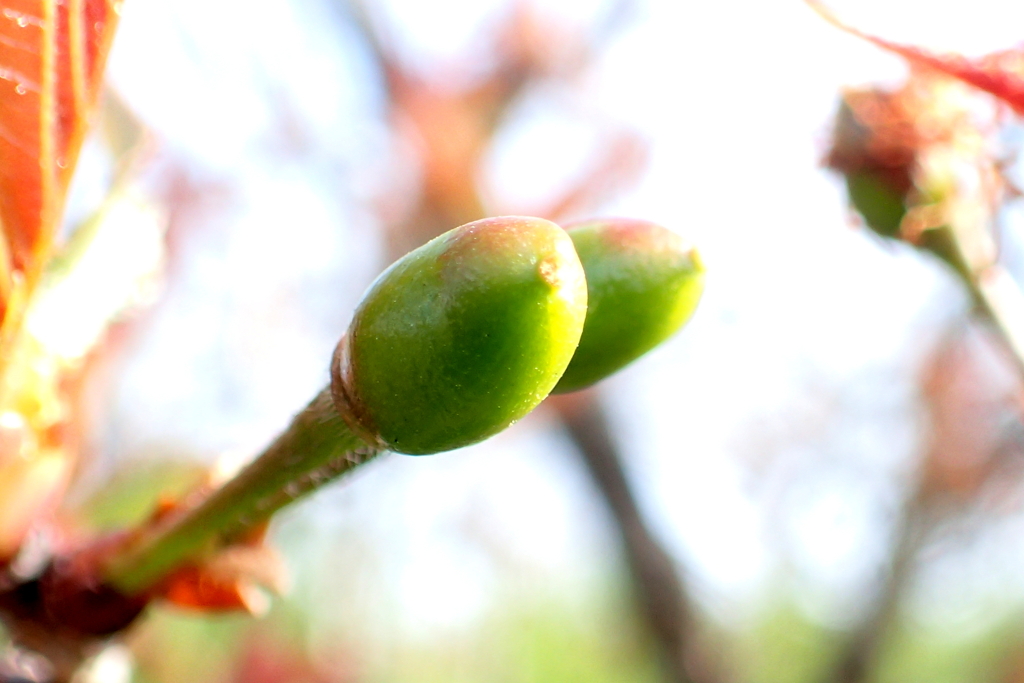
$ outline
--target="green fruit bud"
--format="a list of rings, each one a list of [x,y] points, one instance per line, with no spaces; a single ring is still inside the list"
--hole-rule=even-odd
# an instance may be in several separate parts
[[[610,219],[583,222],[567,228],[584,268],[588,285],[588,309],[583,333],[577,351],[554,391],[558,393],[570,392],[590,385],[627,365],[675,333],[692,316],[703,290],[704,269],[696,250],[674,233],[656,224],[640,220]]]
[[[905,198],[880,175],[865,171],[846,173],[846,183],[850,202],[869,228],[883,237],[899,238],[901,222],[906,214]]]
[[[568,235],[556,224],[538,218],[504,217],[480,220],[447,232],[397,261],[369,288],[335,354],[331,389],[340,412],[352,428],[366,440],[402,454],[429,454],[472,444],[501,431],[536,407],[557,383],[577,347],[586,314],[587,288],[584,272]]]

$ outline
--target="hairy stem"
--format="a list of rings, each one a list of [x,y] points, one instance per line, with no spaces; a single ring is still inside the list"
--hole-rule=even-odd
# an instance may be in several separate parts
[[[106,562],[102,575],[112,586],[129,595],[141,594],[179,567],[202,559],[269,519],[275,512],[294,500],[376,456],[380,451],[377,447],[368,445],[351,431],[336,409],[329,389],[324,389],[292,422],[290,426],[255,460],[240,473],[194,508],[131,544]]]

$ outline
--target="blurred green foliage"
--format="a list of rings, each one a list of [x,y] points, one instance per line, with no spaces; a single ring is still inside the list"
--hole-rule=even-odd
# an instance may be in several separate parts
[[[76,510],[76,519],[95,530],[110,530],[132,526],[143,521],[153,513],[161,499],[177,500],[202,483],[207,474],[207,469],[198,462],[186,460],[154,457],[124,464],[115,475],[85,499]]]

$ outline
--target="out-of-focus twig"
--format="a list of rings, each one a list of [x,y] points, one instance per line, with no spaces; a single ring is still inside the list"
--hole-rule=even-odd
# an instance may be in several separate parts
[[[583,214],[588,210],[607,201],[633,184],[646,166],[648,158],[648,148],[644,140],[631,131],[621,131],[610,137],[604,148],[583,176],[551,204],[537,213],[557,222],[564,219]]]
[[[999,337],[970,322],[959,327],[937,348],[920,383],[932,426],[928,447],[895,531],[891,562],[873,609],[849,642],[835,670],[836,683],[862,683],[872,679],[882,643],[897,622],[901,599],[914,575],[914,564],[925,541],[948,515],[961,515],[986,497],[983,492],[1002,489],[1001,482],[1020,479],[1021,417],[1016,400],[1022,389],[1021,380],[1010,380],[1013,361],[1000,345]]]
[[[900,604],[900,600],[911,577],[914,562],[931,525],[927,495],[922,487],[918,486],[906,504],[900,517],[888,571],[883,580],[874,608],[849,641],[835,670],[834,683],[862,683],[870,678],[882,644],[896,618]]]
[[[622,464],[623,459],[610,429],[608,419],[599,397],[593,391],[553,396],[549,401],[561,418],[615,522],[642,613],[663,654],[668,679],[678,683],[709,683],[719,679],[692,648],[693,625],[685,587],[673,560],[654,536],[644,520]]]

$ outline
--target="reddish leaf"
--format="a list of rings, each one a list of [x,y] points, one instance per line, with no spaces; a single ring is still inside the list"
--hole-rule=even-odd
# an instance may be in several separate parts
[[[251,611],[250,602],[247,592],[252,589],[252,585],[236,580],[222,580],[197,567],[186,567],[178,570],[168,582],[163,590],[163,598],[178,606],[206,611]]]
[[[38,276],[60,218],[63,200],[100,86],[103,68],[119,12],[120,0],[0,0],[0,214],[12,268],[22,273],[30,283]]]
[[[276,593],[282,592],[286,584],[286,571],[277,553],[262,542],[265,529],[252,538],[224,549],[200,565],[179,567],[153,593],[179,606],[206,611],[246,611],[256,615],[262,614],[269,607],[268,596],[259,588],[262,586]]]
[[[913,65],[931,68],[958,79],[974,87],[989,93],[1009,105],[1017,114],[1024,115],[1024,52],[1013,50],[994,53],[974,61],[956,53],[938,55],[913,46],[903,45],[870,35],[842,23],[817,0],[805,0],[821,16],[840,29],[864,39],[886,50],[901,56]]]

